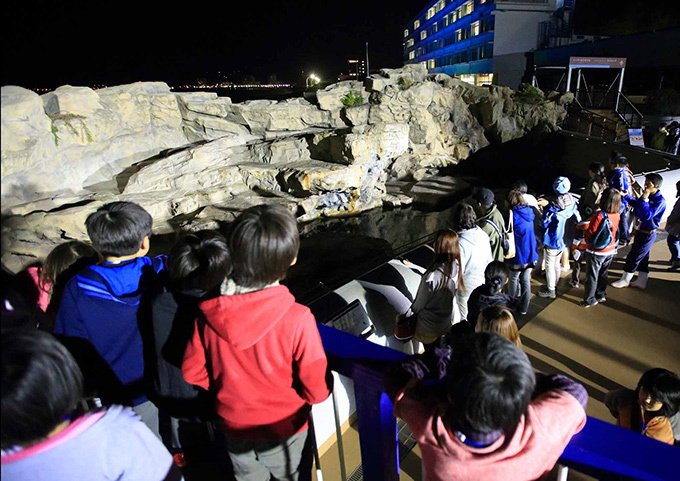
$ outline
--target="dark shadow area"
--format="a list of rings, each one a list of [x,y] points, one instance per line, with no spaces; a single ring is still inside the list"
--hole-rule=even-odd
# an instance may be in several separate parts
[[[564,365],[581,376],[609,390],[617,389],[625,387],[616,382],[594,371],[588,367],[551,348],[529,338],[523,336],[522,341],[525,346],[535,351],[539,352]]]
[[[535,356],[528,354],[527,355],[534,369],[541,372],[549,374],[561,374],[569,377],[573,377],[569,373],[535,357]],[[588,393],[589,397],[604,403],[604,399],[607,393],[585,382],[580,382],[585,388]]]
[[[630,357],[608,346],[596,342],[589,338],[574,333],[560,326],[553,324],[547,324],[542,327],[548,331],[550,331],[562,338],[566,339],[579,345],[586,349],[590,350],[610,359],[615,362],[630,367],[639,372],[644,372],[654,366],[644,363]]]

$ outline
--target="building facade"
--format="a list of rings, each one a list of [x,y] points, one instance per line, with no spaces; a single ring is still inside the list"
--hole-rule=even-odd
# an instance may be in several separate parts
[[[430,73],[444,73],[477,85],[494,84],[517,88],[526,71],[526,53],[537,48],[541,31],[541,24],[550,21],[555,11],[564,7],[565,0],[436,0],[430,2],[418,15],[410,20],[404,29],[404,64],[423,63]]]

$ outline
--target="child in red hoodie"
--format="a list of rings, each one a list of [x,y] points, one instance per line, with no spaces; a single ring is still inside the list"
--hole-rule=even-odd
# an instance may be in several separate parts
[[[309,309],[297,303],[287,288],[278,283],[297,259],[299,240],[296,219],[284,207],[260,205],[246,210],[234,222],[229,240],[229,249],[233,264],[232,274],[221,284],[221,296],[201,302],[194,335],[185,353],[182,369],[185,381],[216,392],[216,411],[222,419],[236,479],[305,479],[311,476],[311,438],[306,434],[311,404],[323,402],[331,392],[332,378],[327,369],[327,361],[315,320]]]

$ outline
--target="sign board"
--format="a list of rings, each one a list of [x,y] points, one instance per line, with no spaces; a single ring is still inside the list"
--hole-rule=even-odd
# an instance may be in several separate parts
[[[569,62],[569,67],[576,68],[625,68],[626,64],[626,58],[612,57],[570,57]]]
[[[634,146],[645,147],[643,136],[642,129],[628,129],[629,139],[629,143]]]

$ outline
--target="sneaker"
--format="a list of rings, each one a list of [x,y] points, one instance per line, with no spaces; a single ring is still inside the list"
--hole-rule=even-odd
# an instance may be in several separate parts
[[[568,283],[570,287],[574,288],[578,288],[579,286],[579,282],[571,280],[569,283]]]
[[[546,298],[555,299],[556,295],[555,290],[550,290],[544,287],[539,290],[537,294],[539,297]]]
[[[603,296],[597,299],[598,304],[599,303],[605,303],[607,300],[607,298]]]
[[[594,306],[598,304],[598,302],[597,300],[592,303],[587,303],[586,301],[582,301],[577,304],[581,307],[585,308],[589,308]]]

